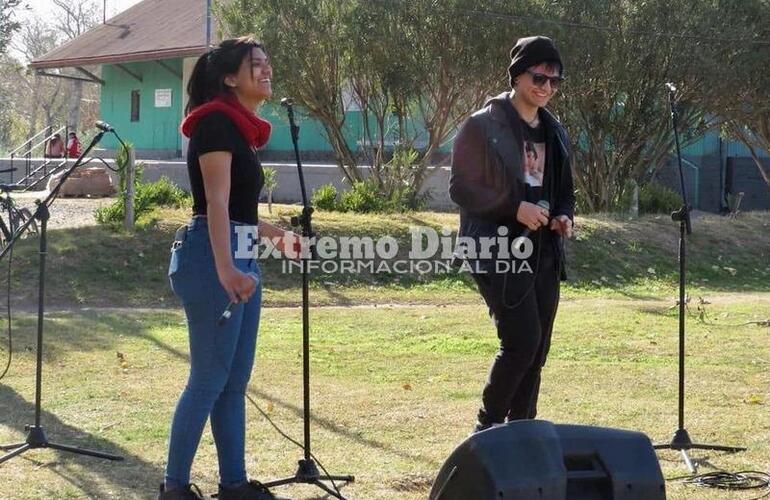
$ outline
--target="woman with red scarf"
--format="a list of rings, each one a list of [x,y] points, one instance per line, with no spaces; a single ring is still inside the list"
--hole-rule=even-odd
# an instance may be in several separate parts
[[[177,231],[168,272],[172,288],[184,306],[188,324],[190,347],[190,376],[174,413],[169,440],[169,453],[164,482],[160,489],[159,499],[202,498],[200,490],[189,483],[191,467],[206,421],[209,417],[218,455],[220,481],[218,495],[220,500],[275,498],[260,482],[247,479],[244,456],[245,440],[245,392],[254,361],[261,300],[261,273],[255,257],[256,236],[270,238],[281,252],[296,248],[297,236],[258,219],[257,204],[265,180],[257,151],[269,140],[271,125],[253,112],[272,94],[271,81],[272,69],[264,48],[251,38],[244,37],[225,41],[198,59],[188,84],[189,100],[181,132],[190,139],[187,162],[193,199],[193,218],[189,224]],[[231,316],[223,324],[219,320],[230,302]]]

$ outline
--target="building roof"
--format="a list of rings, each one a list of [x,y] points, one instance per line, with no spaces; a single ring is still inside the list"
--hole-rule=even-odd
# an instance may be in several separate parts
[[[65,43],[30,63],[33,68],[41,69],[70,67],[196,56],[205,52],[205,26],[206,0],[144,0],[101,24],[97,25],[82,35]],[[212,43],[218,41],[213,26],[211,32]]]

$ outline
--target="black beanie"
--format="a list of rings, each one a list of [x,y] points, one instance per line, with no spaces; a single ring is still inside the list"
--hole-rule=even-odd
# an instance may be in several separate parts
[[[514,79],[519,75],[525,72],[527,68],[546,62],[554,62],[559,64],[559,74],[563,74],[563,66],[560,55],[553,42],[550,38],[542,36],[533,36],[519,39],[516,44],[511,50],[511,62],[508,69],[511,87],[514,87]]]

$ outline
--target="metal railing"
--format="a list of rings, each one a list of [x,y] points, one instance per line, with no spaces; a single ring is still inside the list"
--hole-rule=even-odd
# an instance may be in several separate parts
[[[52,173],[60,169],[66,162],[68,158],[68,151],[65,143],[63,161],[58,163],[49,173],[48,166],[54,163],[54,159],[50,158],[46,159],[38,168],[32,169],[32,162],[33,152],[42,146],[42,152],[41,157],[45,157],[48,142],[57,134],[63,134],[65,141],[68,136],[68,130],[67,126],[62,126],[55,130],[49,125],[29,138],[17,148],[10,152],[10,169],[15,167],[14,163],[18,160],[23,160],[24,176],[17,183],[22,184],[28,189],[38,184]],[[14,184],[14,175],[11,171],[10,178],[10,182]],[[38,178],[38,174],[42,171],[43,173],[42,177]]]

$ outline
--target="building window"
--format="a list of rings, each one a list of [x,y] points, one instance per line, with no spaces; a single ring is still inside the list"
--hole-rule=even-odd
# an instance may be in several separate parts
[[[131,90],[131,114],[130,121],[135,122],[139,121],[140,113],[140,90]]]

